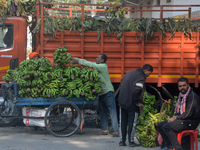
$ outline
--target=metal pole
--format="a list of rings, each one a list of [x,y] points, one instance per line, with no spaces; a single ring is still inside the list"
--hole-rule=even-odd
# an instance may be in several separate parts
[[[188,10],[188,18],[192,19],[191,18],[191,7],[189,7]]]

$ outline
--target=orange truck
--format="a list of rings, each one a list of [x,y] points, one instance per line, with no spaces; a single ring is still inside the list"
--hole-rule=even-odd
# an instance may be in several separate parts
[[[114,35],[107,36],[107,33],[101,32],[101,42],[98,43],[97,31],[81,31],[85,36],[76,35],[74,36],[72,32],[56,32],[56,37],[50,41],[46,42],[48,37],[44,35],[44,31],[42,30],[37,36],[35,43],[39,43],[38,45],[34,45],[34,51],[36,51],[43,57],[47,57],[52,60],[54,51],[59,47],[67,46],[68,51],[72,57],[76,57],[83,58],[90,61],[95,61],[96,56],[100,53],[105,53],[108,57],[107,62],[111,80],[114,85],[118,85],[126,72],[142,66],[147,63],[151,64],[154,68],[153,74],[147,79],[147,83],[160,88],[163,84],[177,88],[176,84],[178,77],[187,77],[192,86],[198,88],[200,80],[199,69],[199,52],[200,36],[199,32],[195,32],[194,39],[185,38],[184,33],[179,32],[175,33],[174,39],[168,40],[159,39],[161,33],[154,33],[155,39],[151,41],[145,41],[144,35],[139,43],[135,36],[135,32],[123,32],[122,41],[114,37]],[[6,75],[6,70],[11,66],[18,67],[21,61],[26,60],[27,30],[27,25],[25,19],[18,17],[9,17],[6,21],[6,29],[0,30],[1,37],[0,56],[0,83],[4,83],[2,76]],[[45,16],[43,14],[44,4],[59,4],[53,3],[46,3],[41,1],[39,5],[37,5],[37,19],[41,18],[41,29],[43,29],[43,20]],[[84,21],[84,4],[76,4],[81,5],[81,9],[73,9],[67,8],[65,10],[70,12],[70,17],[72,11],[82,11],[82,20]],[[163,19],[164,6],[160,5],[160,20]],[[12,28],[11,35],[6,38],[9,31],[9,27]],[[5,43],[7,38],[11,43],[10,45]],[[187,15],[191,18],[191,8]],[[142,15],[143,10],[138,10],[142,18]],[[62,3],[62,5],[75,5],[73,4]],[[87,11],[99,11],[97,10],[87,9]],[[3,25],[1,22],[0,27],[1,29]],[[146,5],[142,6],[140,7],[147,7]],[[140,35],[138,32],[138,39]],[[107,6],[105,3],[103,6]]]

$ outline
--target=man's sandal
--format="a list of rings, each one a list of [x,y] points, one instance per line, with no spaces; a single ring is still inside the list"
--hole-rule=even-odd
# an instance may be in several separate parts
[[[95,134],[96,135],[108,135],[109,133],[109,131],[107,130],[101,130],[101,131]]]
[[[119,131],[117,131],[113,133],[113,137],[119,137],[120,135],[119,136]]]

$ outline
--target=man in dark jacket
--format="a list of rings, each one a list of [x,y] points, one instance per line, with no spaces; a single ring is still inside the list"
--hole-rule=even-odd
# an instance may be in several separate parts
[[[162,137],[164,141],[164,142],[160,150],[169,150],[175,148],[175,150],[183,150],[183,149],[177,140],[177,139],[174,133],[179,132],[185,130],[192,130],[197,128],[199,124],[200,120],[200,99],[198,95],[194,92],[193,91],[189,85],[188,80],[187,78],[179,78],[177,82],[179,91],[180,91],[177,103],[175,109],[175,115],[168,120],[166,121],[160,122],[158,125],[158,130]]]
[[[137,122],[137,118],[138,116],[139,110],[143,108],[143,106],[142,101],[146,78],[153,72],[153,68],[150,64],[146,64],[141,68],[139,68],[133,71],[131,71],[127,72],[121,81],[120,88],[119,98],[118,103],[120,107],[120,119],[121,137],[119,145],[122,146],[126,146],[126,141],[127,127],[127,122],[128,124],[128,136],[129,146],[131,147],[135,146],[135,144],[133,140],[135,128],[134,122]]]

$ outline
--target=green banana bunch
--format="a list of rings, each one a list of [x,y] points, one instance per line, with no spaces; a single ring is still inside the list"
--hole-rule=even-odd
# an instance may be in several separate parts
[[[58,80],[52,80],[51,83],[46,83],[44,86],[47,88],[54,89],[52,88],[56,89],[59,89],[60,85],[59,85],[61,81],[57,79]]]
[[[28,87],[31,87],[31,80],[25,81],[27,80],[22,79],[18,79],[17,82],[17,84],[21,87],[26,87],[24,88]]]
[[[6,77],[8,76],[6,75],[1,78],[7,83],[9,83],[11,81],[10,77]]]
[[[37,60],[38,70],[42,71],[43,72],[48,72],[52,71],[53,67],[52,67],[50,59],[46,57],[44,58],[45,57],[42,58]]]
[[[66,78],[62,78],[61,82],[59,83],[60,87],[61,88],[65,87],[67,84],[68,83],[68,79]]]
[[[69,92],[70,91],[64,88],[62,88],[61,87],[60,92],[61,97],[66,97],[68,94]]]
[[[99,89],[99,83],[95,83],[93,81],[87,81],[87,83],[86,81],[81,89],[81,95],[84,96],[85,96],[86,100],[94,100],[98,94],[101,90],[101,86]],[[95,89],[95,84],[96,84],[96,92]]]
[[[76,77],[77,79],[80,73],[80,68],[76,66],[78,65],[76,65],[72,66],[74,65],[70,65],[66,68],[68,69],[65,69],[64,74],[65,77],[69,79],[74,80]]]
[[[57,64],[58,66],[62,66],[62,67],[69,63],[71,60],[71,58],[70,53],[67,53],[67,47],[62,47],[64,48],[59,47],[54,53],[53,55],[55,56],[53,56],[54,64]]]
[[[20,67],[18,67],[22,70],[26,70],[25,69],[29,71],[31,71],[36,69],[38,69],[34,67],[38,67],[37,66],[34,60],[25,60],[20,63]]]
[[[83,68],[81,71],[80,79],[81,78],[84,82],[85,80],[85,82],[89,80],[93,81],[97,81],[100,80],[100,75],[99,77],[98,73],[93,70],[86,67],[87,68]]]
[[[61,68],[56,68],[58,69],[54,69],[52,73],[52,79],[55,79],[60,78],[62,81],[63,77],[63,71],[65,71]]]
[[[59,93],[59,89],[51,89],[45,88],[43,91],[43,95],[42,93],[43,97],[52,97],[56,98]]]
[[[9,69],[8,71],[7,69],[7,74],[1,78],[7,83],[13,80],[15,81],[17,77],[17,73],[18,69],[14,69],[16,70]]]
[[[76,78],[71,82],[74,82],[78,88],[79,88],[83,87],[83,84],[81,79],[80,78]]]
[[[80,92],[82,92],[78,89],[74,89],[76,90],[73,90],[73,95],[77,97],[78,99],[80,96]]]
[[[23,88],[19,90],[19,96],[21,97],[25,97],[26,93],[26,89],[24,88]]]
[[[51,82],[52,78],[52,73],[50,72],[46,72],[45,74],[44,72],[43,79],[44,82],[49,82],[47,83]]]
[[[14,79],[13,75],[7,73],[6,75],[1,78],[7,83],[13,80]],[[8,73],[8,70],[7,71]]]
[[[73,96],[73,90],[70,89],[68,92],[67,98],[69,98]]]
[[[30,93],[31,97],[38,97],[38,88],[36,87],[32,88],[31,87]]]
[[[93,93],[94,91],[97,95],[101,90],[101,87],[102,83],[100,80],[94,84],[94,86]]]
[[[38,87],[38,88],[44,85],[42,84],[44,83],[43,80],[42,80],[39,78],[37,79],[32,80],[31,87]]]
[[[74,82],[68,82],[66,86],[66,87],[68,90],[72,90],[76,89],[76,83]]]

